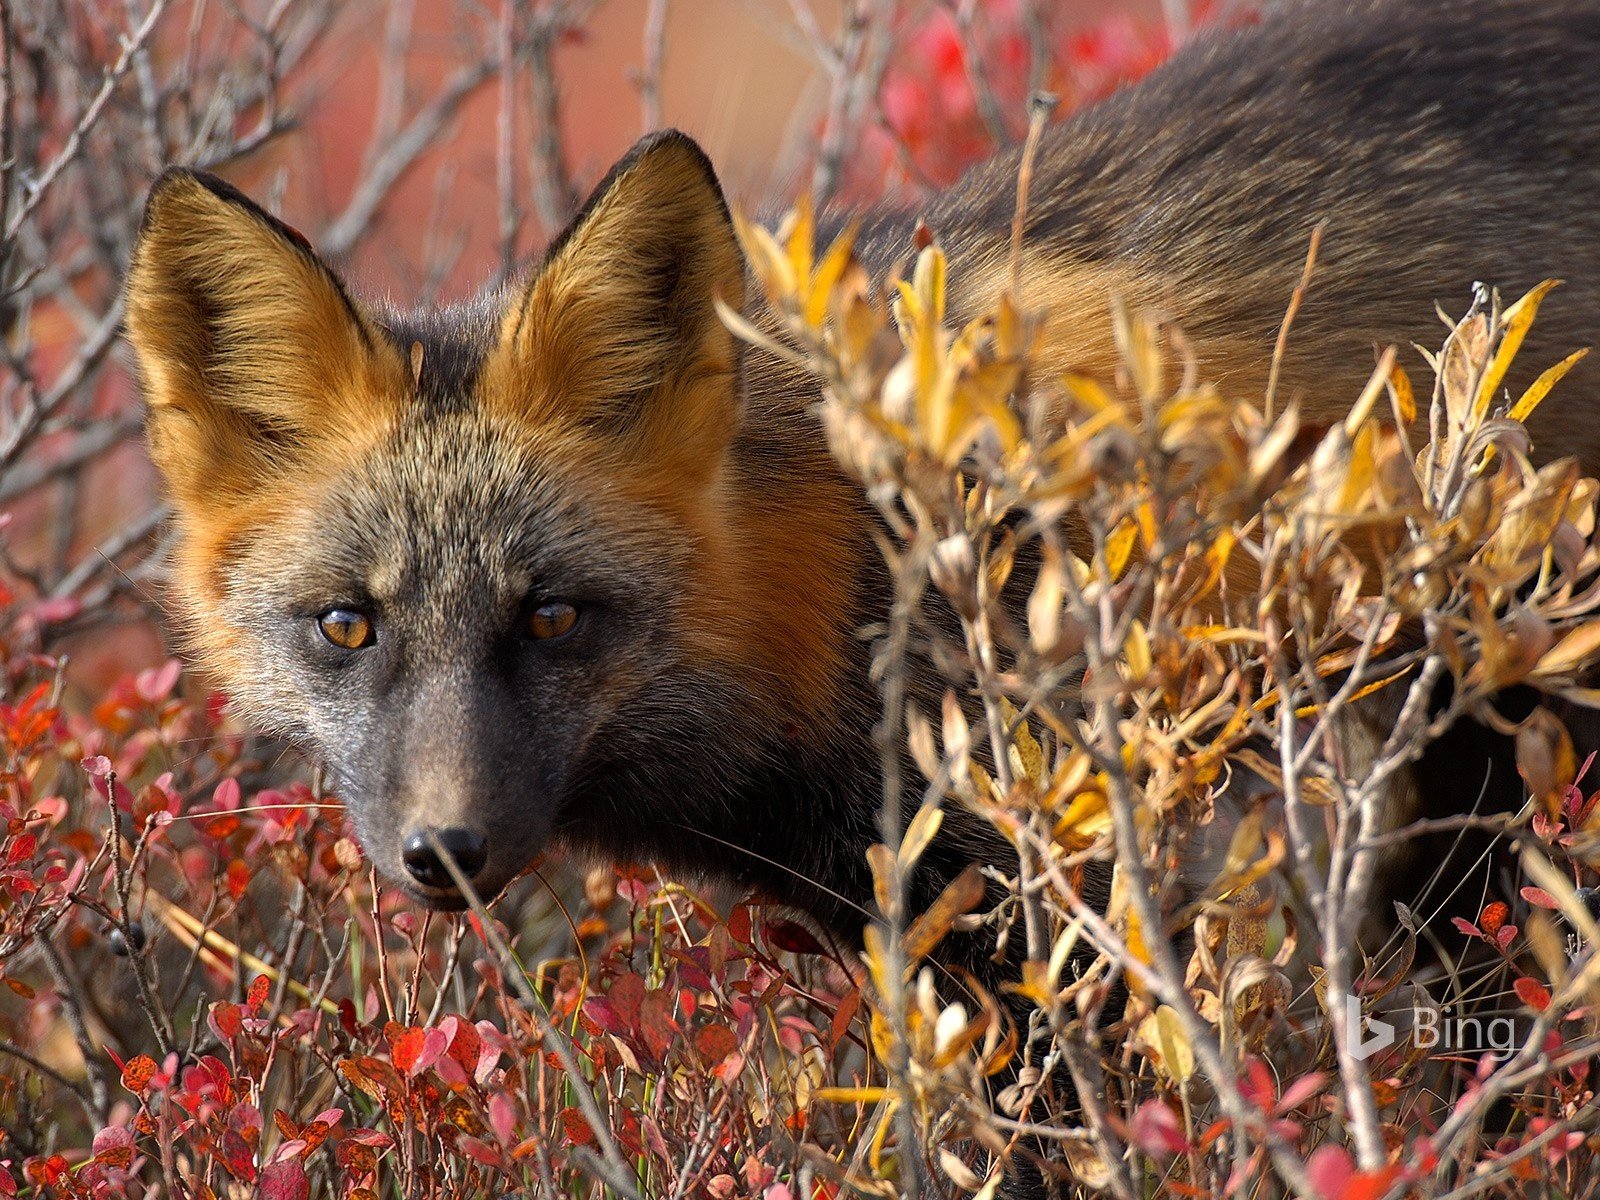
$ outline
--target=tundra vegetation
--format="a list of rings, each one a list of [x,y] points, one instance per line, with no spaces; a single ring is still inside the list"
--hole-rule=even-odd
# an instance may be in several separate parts
[[[146,181],[165,160],[243,171],[292,145],[327,60],[362,14],[302,0],[239,6],[2,2],[0,498],[7,504],[0,721],[0,1195],[215,1197],[605,1196],[793,1198],[998,1195],[1008,1165],[1043,1152],[1068,1195],[1583,1195],[1597,1173],[1595,1125],[1594,788],[1557,711],[1595,699],[1584,683],[1600,651],[1596,483],[1561,461],[1536,469],[1522,421],[1537,404],[1562,404],[1561,361],[1516,396],[1502,382],[1549,286],[1517,298],[1481,292],[1428,355],[1385,352],[1341,424],[1302,429],[1293,396],[1227,396],[1208,386],[1157,313],[1115,312],[1121,367],[1108,379],[1036,373],[1041,323],[1020,272],[992,311],[955,325],[936,230],[907,248],[908,278],[877,287],[853,260],[849,233],[820,244],[807,199],[776,229],[743,223],[744,249],[778,319],[748,350],[797,359],[818,378],[819,431],[880,513],[896,601],[876,628],[885,798],[864,953],[824,943],[791,913],[662,877],[646,864],[598,864],[580,876],[549,860],[489,908],[450,918],[413,909],[372,875],[325,781],[246,732],[174,662],[136,667],[160,590],[160,505],[126,498],[137,407],[115,351],[119,280]],[[1043,5],[847,3],[837,29],[794,0],[794,33],[822,68],[811,193],[865,195],[895,183],[905,201],[997,140],[1024,135],[1029,87],[1050,83],[1074,103],[1153,63],[1199,14],[1172,3],[1164,26],[1119,23],[1067,37]],[[594,4],[556,0],[460,12],[456,71],[415,79],[409,5],[387,9],[378,118],[354,191],[308,232],[337,256],[395,236],[383,215],[397,184],[430,164],[447,190],[456,116],[479,94],[497,96],[503,269],[566,220],[575,191],[560,128],[560,42],[583,28]],[[1552,698],[1514,729],[1524,809],[1392,827],[1385,801],[1417,752],[1513,684]],[[1461,882],[1420,873],[1411,908],[1371,929],[1368,899],[1410,837],[1487,834],[1515,869],[1474,880],[1476,920],[1431,921]],[[926,913],[906,909],[906,881],[950,809],[980,813],[1017,849],[1018,866],[961,876]],[[1500,1053],[1407,1030],[1372,1054],[1349,1010],[1378,1014],[1425,968],[1431,989],[1512,1030]],[[943,972],[937,948],[954,928],[989,930],[1015,977],[996,994]],[[668,3],[646,11],[640,115],[657,125]],[[1392,715],[1360,771],[1341,770],[1341,729],[1369,705]],[[951,677],[942,703],[909,686],[912,655],[934,658]],[[424,292],[448,275],[450,237],[437,236],[413,282]],[[1115,864],[1108,907],[1085,902],[1082,881]],[[1198,878],[1185,847],[1215,843]]]

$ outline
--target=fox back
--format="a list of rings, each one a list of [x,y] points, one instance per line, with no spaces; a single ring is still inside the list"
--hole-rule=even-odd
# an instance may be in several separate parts
[[[173,589],[186,640],[251,721],[304,745],[333,771],[377,867],[427,905],[461,904],[440,845],[484,893],[495,893],[549,843],[731,877],[803,906],[851,937],[872,894],[864,860],[881,792],[871,730],[880,708],[859,629],[883,615],[888,587],[866,505],[828,456],[811,414],[815,384],[737,343],[715,314],[716,300],[748,311],[745,264],[712,165],[688,137],[668,132],[645,139],[615,167],[523,285],[437,312],[391,312],[358,302],[305,240],[219,179],[175,168],[155,183],[128,283],[128,325],[148,399],[150,449],[166,481],[180,538]],[[1374,344],[1438,341],[1433,303],[1464,309],[1477,279],[1516,293],[1546,276],[1565,277],[1520,358],[1538,368],[1600,334],[1600,6],[1547,0],[1483,0],[1465,13],[1450,0],[1375,0],[1301,8],[1190,48],[1144,82],[1057,126],[1043,140],[1024,241],[1024,299],[1048,309],[1050,361],[1092,373],[1112,371],[1111,298],[1160,309],[1188,333],[1204,375],[1237,394],[1262,391],[1276,333],[1316,224],[1327,222],[1313,285],[1289,344],[1280,394],[1298,396],[1309,423],[1340,418],[1367,376]],[[924,219],[949,252],[968,307],[986,304],[1005,278],[1019,162],[1014,152],[985,163],[933,204]],[[1537,444],[1600,468],[1594,381],[1579,370],[1562,400],[1540,409]],[[910,254],[915,216],[888,210],[865,218],[860,253],[880,272]],[[993,848],[956,814],[922,875],[929,890]]]

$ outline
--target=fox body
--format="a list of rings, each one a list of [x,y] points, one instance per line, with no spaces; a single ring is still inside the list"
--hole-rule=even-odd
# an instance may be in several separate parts
[[[888,592],[868,507],[829,457],[811,411],[815,384],[737,343],[715,314],[715,299],[752,311],[741,252],[711,164],[686,136],[668,132],[645,139],[615,167],[523,285],[442,311],[395,312],[359,303],[303,239],[218,179],[173,169],[154,185],[128,283],[128,327],[147,395],[150,449],[166,480],[180,537],[173,591],[188,642],[252,721],[304,744],[334,771],[371,859],[423,904],[459,904],[430,831],[485,894],[496,892],[548,844],[743,880],[856,937],[871,891],[864,860],[881,794],[872,728],[880,708],[859,629],[884,615]],[[1112,370],[1111,297],[1162,310],[1187,332],[1204,374],[1236,394],[1258,391],[1314,225],[1327,222],[1313,285],[1290,340],[1280,393],[1298,395],[1309,422],[1340,419],[1371,369],[1374,343],[1438,342],[1434,301],[1463,309],[1480,278],[1514,295],[1545,277],[1563,277],[1520,357],[1536,369],[1600,335],[1600,5],[1549,0],[1388,0],[1288,8],[1253,28],[1199,42],[1141,83],[1054,127],[1041,143],[1024,243],[1025,302],[1049,310],[1052,360],[1092,373]],[[923,216],[950,254],[958,310],[987,303],[1004,278],[1019,159],[1011,152],[977,168]],[[1580,369],[1535,423],[1536,446],[1600,469],[1594,381]],[[910,252],[915,216],[885,211],[865,218],[858,251],[881,272]],[[922,876],[930,889],[989,848],[954,817]]]

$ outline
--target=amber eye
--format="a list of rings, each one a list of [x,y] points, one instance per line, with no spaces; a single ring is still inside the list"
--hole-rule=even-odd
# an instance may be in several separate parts
[[[528,631],[533,638],[543,640],[559,638],[570,632],[577,623],[579,612],[573,605],[563,602],[545,603],[532,611],[528,623]]]
[[[334,609],[322,614],[318,619],[320,631],[328,642],[338,647],[351,650],[364,648],[371,645],[375,639],[372,624],[369,618],[361,613],[345,609]]]

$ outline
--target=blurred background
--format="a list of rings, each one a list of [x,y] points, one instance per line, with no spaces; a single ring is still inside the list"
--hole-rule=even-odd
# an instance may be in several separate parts
[[[305,232],[346,274],[357,292],[418,304],[450,299],[524,269],[612,162],[644,131],[672,124],[706,145],[735,204],[761,213],[809,188],[832,202],[911,204],[998,144],[1021,136],[1031,90],[1055,91],[1065,112],[1149,70],[1203,23],[1248,19],[1248,5],[1218,0],[338,0],[1,0],[4,142],[0,196],[0,505],[7,600],[30,647],[68,654],[67,686],[92,694],[169,654],[157,621],[163,514],[139,441],[140,410],[119,334],[119,284],[149,181],[168,162],[216,170]]]

